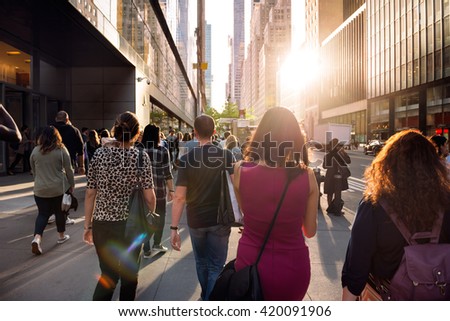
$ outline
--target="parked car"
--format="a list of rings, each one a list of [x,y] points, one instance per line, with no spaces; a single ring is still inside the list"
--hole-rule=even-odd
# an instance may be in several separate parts
[[[364,146],[364,153],[365,155],[372,154],[375,156],[379,153],[385,144],[385,142],[384,141],[376,140],[371,140],[365,145]]]

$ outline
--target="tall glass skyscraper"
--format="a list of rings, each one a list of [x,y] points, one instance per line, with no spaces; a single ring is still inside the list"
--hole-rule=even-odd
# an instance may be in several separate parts
[[[233,37],[232,70],[233,75],[232,76],[231,96],[231,101],[235,103],[240,107],[241,93],[241,86],[243,63],[245,55],[245,7],[244,0],[234,0],[234,28]]]

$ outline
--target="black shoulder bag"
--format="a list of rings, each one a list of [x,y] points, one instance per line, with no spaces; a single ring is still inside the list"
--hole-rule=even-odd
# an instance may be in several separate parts
[[[209,298],[210,301],[260,301],[264,300],[257,267],[265,248],[267,242],[269,238],[280,209],[286,194],[289,184],[293,179],[288,176],[288,180],[285,185],[283,192],[264,240],[256,260],[254,264],[248,266],[238,271],[235,270],[235,259],[227,263],[218,277]]]
[[[141,179],[143,162],[143,150],[139,148],[139,154],[137,164],[137,182],[133,189],[129,199],[129,213],[125,230],[125,238],[134,240],[138,238],[144,239],[146,235],[151,235],[155,230],[159,219],[159,215],[150,211],[147,206],[143,193],[142,183]]]

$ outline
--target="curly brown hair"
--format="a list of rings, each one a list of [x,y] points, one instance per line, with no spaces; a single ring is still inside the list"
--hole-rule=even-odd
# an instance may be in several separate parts
[[[412,233],[419,231],[430,230],[439,212],[446,209],[449,205],[450,195],[450,186],[447,175],[447,168],[439,158],[431,141],[419,132],[415,130],[404,130],[392,136],[369,167],[365,170],[366,188],[363,198],[375,205],[382,197],[386,200]]]
[[[62,143],[62,139],[60,134],[58,130],[53,126],[46,126],[42,131],[38,139],[38,145],[40,145],[40,150],[42,154],[46,154],[57,148],[61,148],[65,145]]]

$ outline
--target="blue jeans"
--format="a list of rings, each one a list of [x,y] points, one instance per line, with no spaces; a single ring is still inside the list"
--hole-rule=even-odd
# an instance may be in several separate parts
[[[207,301],[218,276],[222,270],[227,257],[229,236],[230,236],[231,228],[226,226],[218,225],[204,228],[189,228],[190,236],[196,263],[197,276],[202,289],[201,294],[202,300]]]

